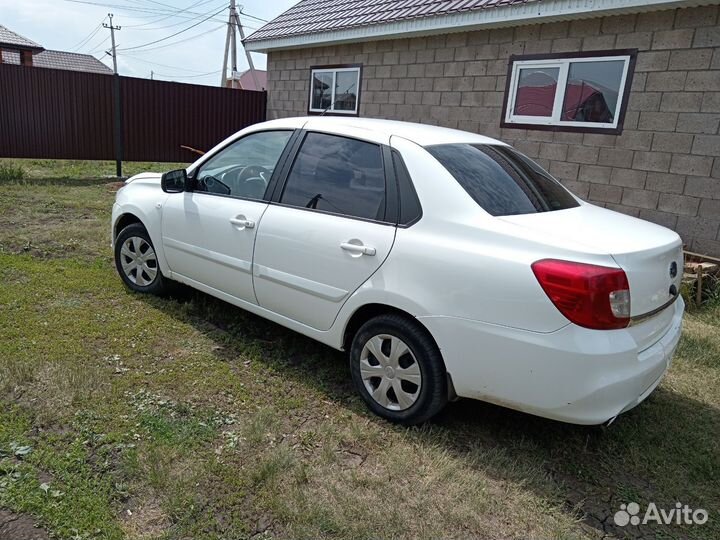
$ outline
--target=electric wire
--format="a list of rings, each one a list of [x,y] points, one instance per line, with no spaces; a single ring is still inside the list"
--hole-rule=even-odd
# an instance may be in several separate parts
[[[99,49],[109,40],[111,36],[109,34],[104,37],[104,38],[97,42],[93,45],[88,46],[87,44],[84,49],[92,51],[87,54],[92,54]]]
[[[172,75],[155,72],[154,71],[154,75],[164,77],[171,78],[184,79],[188,79],[206,77],[217,74],[223,71],[222,69],[217,70],[201,74],[187,75]]]
[[[202,6],[214,1],[215,0],[199,0],[199,1],[185,8],[173,13],[166,15],[154,20],[140,24],[130,25],[126,25],[125,28],[133,28],[145,30],[160,29],[158,28],[152,28],[148,29],[143,27],[157,23],[168,19],[177,17],[186,19],[187,15],[180,15],[188,11],[188,16],[192,13],[188,10]],[[184,20],[177,24],[180,24],[188,20]]]
[[[209,30],[203,31],[202,33],[186,38],[175,41],[162,45],[140,49],[135,50],[136,53],[143,53],[157,50],[173,46],[179,44],[188,42],[205,36],[213,33],[221,29],[226,28],[226,23],[223,24]],[[121,51],[131,50],[129,49],[117,49]]]
[[[125,49],[116,49],[119,51],[128,50],[143,49],[150,45],[155,45],[153,44],[159,43],[183,33],[189,30],[198,26],[226,9],[224,6],[222,9],[216,12],[212,15],[201,20],[179,31],[172,34],[159,39],[155,40],[139,45],[128,47],[123,48]]]
[[[261,22],[267,23],[270,21],[249,14],[243,11],[244,10],[239,10],[239,14],[241,15]]]
[[[137,57],[132,54],[125,54],[124,57],[139,61],[146,64],[158,66],[167,68],[171,69],[175,69],[183,71],[188,71],[198,73],[204,73],[197,70],[195,70],[184,67],[165,64],[154,61],[152,61]],[[221,69],[217,71],[222,71]]]
[[[71,48],[72,51],[75,51],[79,49],[95,36],[102,28],[102,25],[107,17],[104,17],[102,21],[92,30],[89,35],[88,35],[79,42],[72,47]]]
[[[166,25],[157,27],[141,28],[141,26],[147,26],[145,25],[138,25],[126,26],[123,28],[130,28],[135,29],[139,31],[154,31],[161,30],[182,25],[200,18],[207,15],[221,6],[217,5],[205,13],[189,18],[182,17],[181,21]],[[170,15],[161,19],[153,21],[153,23],[146,23],[149,24],[153,24],[169,18],[173,18],[178,15]],[[202,0],[205,2],[213,0]],[[223,7],[226,2],[223,2]]]

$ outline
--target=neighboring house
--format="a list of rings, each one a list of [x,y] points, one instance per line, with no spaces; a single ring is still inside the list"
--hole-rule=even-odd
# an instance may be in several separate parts
[[[47,50],[38,44],[0,25],[0,63],[23,65],[30,67],[50,68],[54,69],[109,74],[113,71],[91,55],[51,50]]]
[[[720,31],[717,0],[699,1],[639,0],[532,0],[522,1],[474,0],[341,0],[328,11],[326,2],[304,0],[248,37],[243,43],[248,50],[268,53],[268,118],[312,114],[358,115],[436,124],[489,135],[508,142],[535,159],[578,195],[592,202],[671,227],[680,233],[688,249],[720,257]]]
[[[227,79],[226,85],[229,87],[240,89],[263,91],[267,89],[267,71],[254,69],[255,78],[249,69],[242,72],[235,72],[232,79]],[[257,85],[255,84],[255,80],[257,80]]]

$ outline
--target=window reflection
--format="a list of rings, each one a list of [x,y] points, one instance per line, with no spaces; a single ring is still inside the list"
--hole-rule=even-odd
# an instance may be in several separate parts
[[[356,103],[357,99],[356,95],[357,89],[358,73],[355,71],[348,71],[344,72],[340,71],[336,75],[335,103],[333,108],[336,110],[343,110],[354,111],[356,108]]]
[[[557,88],[559,73],[559,68],[525,68],[520,70],[515,104],[514,115],[551,117]]]
[[[616,114],[624,65],[624,61],[614,61],[576,62],[570,63],[561,118],[565,121],[576,121],[600,123],[613,123]]]
[[[323,110],[331,106],[332,100],[332,86],[333,76],[332,72],[320,72],[314,74],[313,81],[313,90],[312,109],[323,109]]]

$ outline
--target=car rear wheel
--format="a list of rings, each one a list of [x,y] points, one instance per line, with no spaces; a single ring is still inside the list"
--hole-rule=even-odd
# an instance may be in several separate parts
[[[429,334],[419,323],[401,315],[389,314],[376,317],[363,324],[353,339],[350,355],[351,374],[356,388],[372,411],[388,420],[406,425],[412,425],[424,422],[439,412],[447,402],[448,389],[446,372],[440,352]]]
[[[166,292],[168,287],[167,280],[160,270],[156,253],[150,237],[143,225],[135,223],[124,228],[117,237],[115,243],[115,262],[117,270],[124,283],[132,290],[143,293],[162,294]]]

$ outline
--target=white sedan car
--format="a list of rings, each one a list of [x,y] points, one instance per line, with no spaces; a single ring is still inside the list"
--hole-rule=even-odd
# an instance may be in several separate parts
[[[135,176],[118,192],[112,215],[112,234],[117,270],[128,287],[139,292],[162,293],[171,280],[181,282],[341,350],[349,351],[350,371],[357,390],[375,414],[406,425],[425,421],[440,411],[449,399],[463,397],[483,400],[552,419],[581,424],[601,424],[637,405],[653,391],[667,370],[680,335],[684,305],[679,293],[683,257],[680,237],[671,230],[581,201],[536,164],[504,143],[477,134],[417,124],[367,119],[315,117],[276,120],[250,126],[225,140],[185,170]]]

